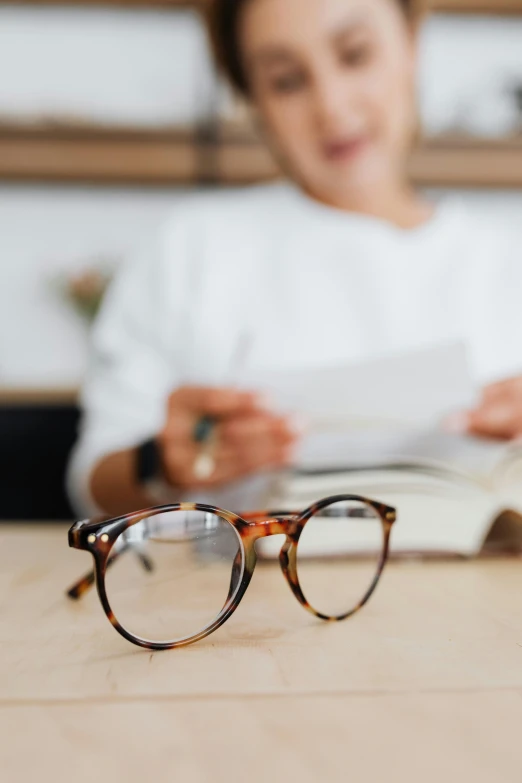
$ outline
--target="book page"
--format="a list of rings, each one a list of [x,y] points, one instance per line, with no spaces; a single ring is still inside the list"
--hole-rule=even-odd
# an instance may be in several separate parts
[[[397,509],[397,520],[393,527],[391,539],[391,552],[396,554],[447,555],[474,556],[480,553],[496,518],[503,510],[501,502],[496,494],[488,491],[471,481],[453,481],[442,475],[389,468],[385,469],[310,476],[288,476],[282,480],[273,499],[277,508],[303,510],[319,499],[339,495],[358,495],[380,501]],[[319,526],[314,526],[313,533],[308,533],[298,551],[301,557],[356,555],[365,551],[372,538],[373,532],[370,528],[366,539],[364,521],[359,522],[358,536],[353,537],[353,520],[324,518]],[[268,538],[259,542],[258,549],[264,556],[275,557],[282,543]]]

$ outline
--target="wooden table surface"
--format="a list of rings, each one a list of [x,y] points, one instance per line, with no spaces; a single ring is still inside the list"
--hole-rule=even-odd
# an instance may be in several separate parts
[[[358,616],[342,624],[324,625],[301,610],[275,566],[259,566],[241,607],[220,631],[195,646],[156,654],[132,646],[113,632],[93,594],[77,605],[69,602],[62,591],[89,566],[89,555],[67,549],[66,526],[17,526],[0,527],[0,779],[3,783],[121,781],[295,781],[463,781],[493,783],[522,780],[522,560],[431,563],[391,563],[375,598]]]

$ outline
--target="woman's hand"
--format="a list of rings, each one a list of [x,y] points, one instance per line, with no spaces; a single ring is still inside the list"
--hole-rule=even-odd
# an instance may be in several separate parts
[[[484,391],[481,403],[476,409],[465,414],[461,428],[470,434],[486,437],[499,438],[510,440],[522,437],[522,376],[488,386]]]
[[[171,485],[181,490],[213,488],[247,476],[263,469],[278,468],[289,464],[292,450],[297,434],[285,419],[267,412],[254,394],[228,389],[185,387],[174,392],[169,399],[167,421],[159,439],[165,475]],[[194,441],[194,429],[201,416],[208,416],[216,420],[215,433],[215,446],[212,454],[216,467],[212,476],[206,481],[197,480],[193,470],[202,446]]]

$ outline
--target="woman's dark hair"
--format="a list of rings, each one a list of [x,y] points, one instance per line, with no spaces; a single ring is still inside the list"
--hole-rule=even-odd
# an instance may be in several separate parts
[[[227,78],[235,88],[245,95],[249,95],[249,87],[242,58],[239,37],[239,24],[240,16],[246,4],[253,0],[209,0],[207,14],[209,30],[216,60]],[[402,8],[408,19],[412,19],[418,9],[418,0],[396,0]]]

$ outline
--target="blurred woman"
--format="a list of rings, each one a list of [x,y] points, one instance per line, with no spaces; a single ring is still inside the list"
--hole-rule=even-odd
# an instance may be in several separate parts
[[[87,509],[121,513],[163,500],[218,492],[250,476],[289,463],[297,434],[291,422],[272,414],[255,394],[234,389],[239,354],[244,368],[268,372],[276,368],[322,367],[455,340],[467,341],[477,376],[485,386],[498,379],[516,377],[522,372],[521,317],[518,301],[522,272],[509,239],[475,219],[451,200],[434,207],[410,185],[405,167],[416,132],[416,19],[413,0],[212,0],[209,22],[217,56],[232,85],[250,100],[259,126],[288,179],[276,184],[192,197],[176,208],[155,248],[149,248],[140,262],[126,268],[111,291],[95,332],[94,357],[84,394],[85,421],[70,473],[75,499]],[[488,385],[481,408],[461,419],[460,427],[505,438],[522,434],[521,380]],[[212,419],[215,446],[211,463],[201,466],[198,431]]]

